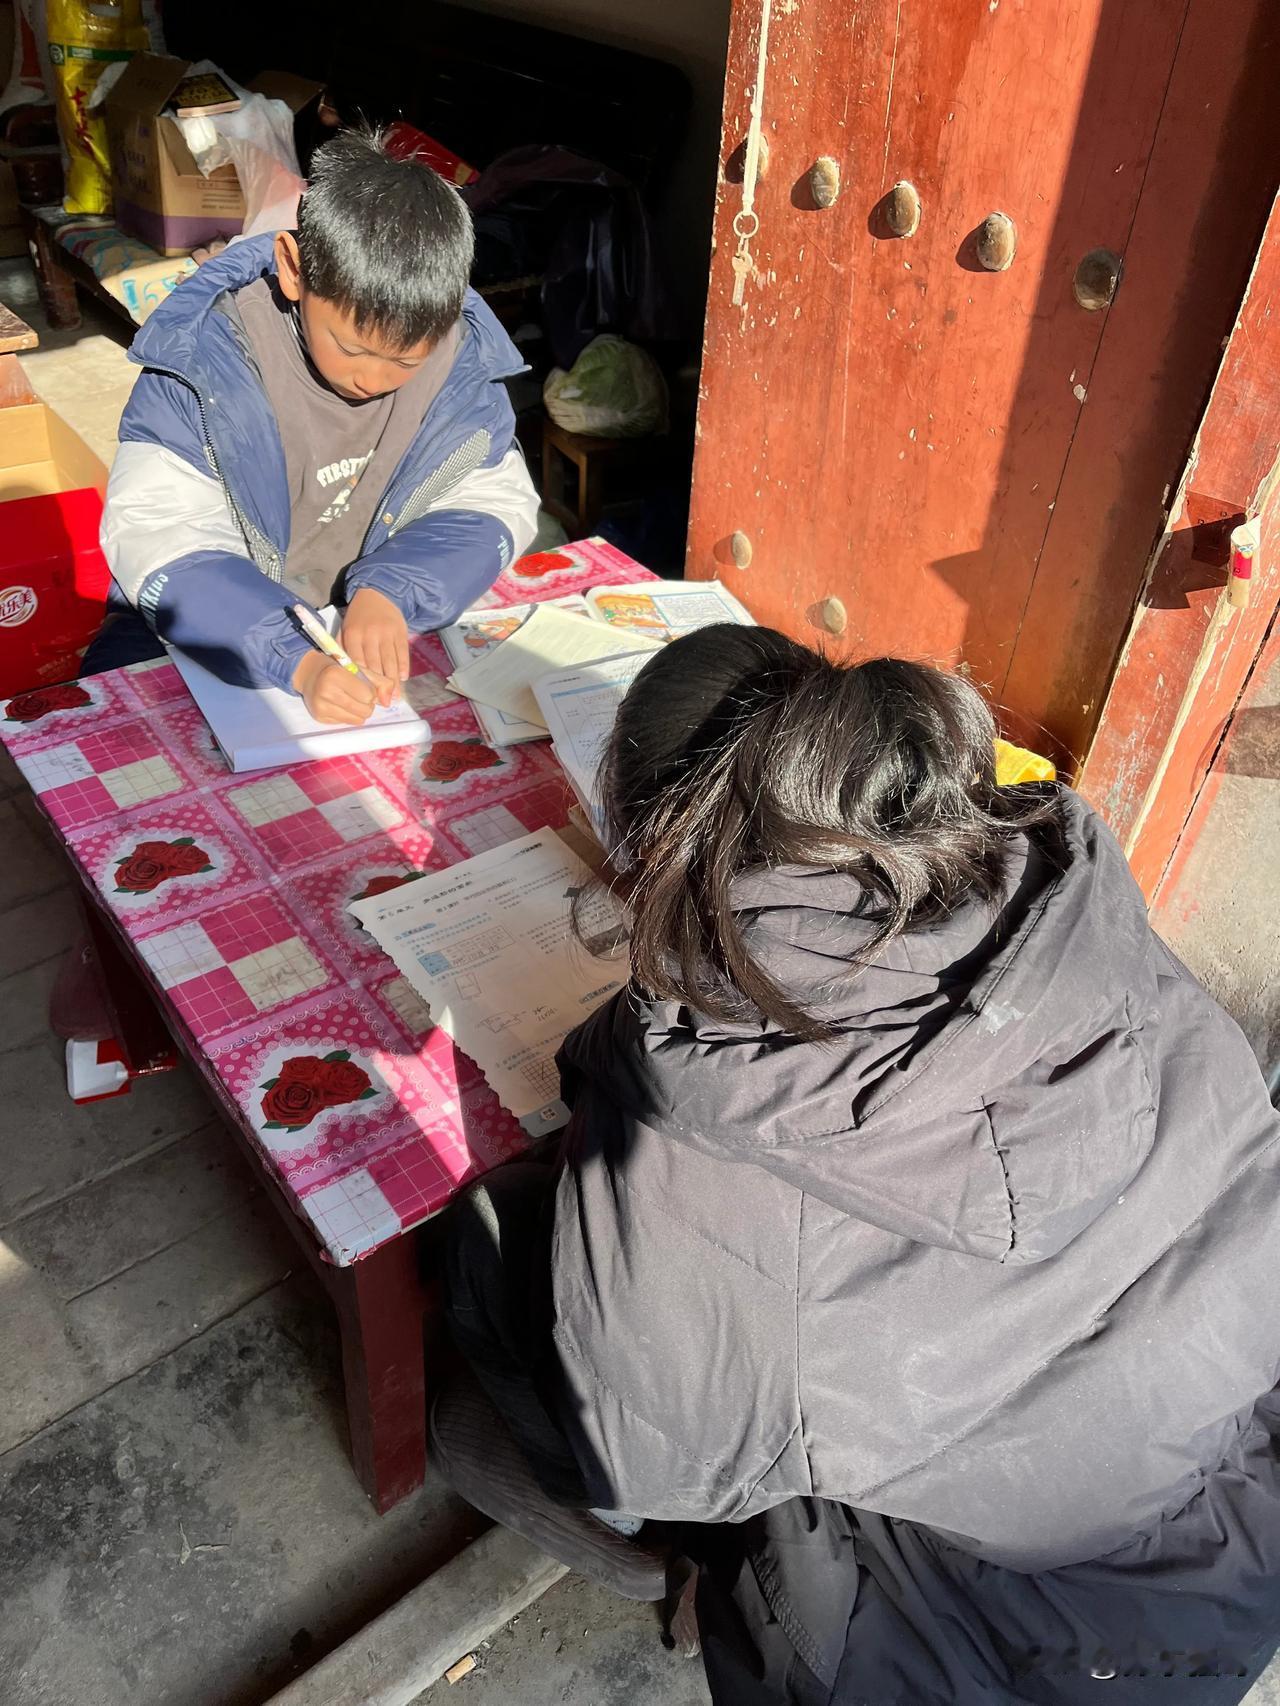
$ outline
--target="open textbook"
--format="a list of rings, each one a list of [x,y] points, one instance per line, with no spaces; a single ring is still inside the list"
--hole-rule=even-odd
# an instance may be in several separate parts
[[[240,772],[430,741],[430,727],[414,704],[414,682],[405,683],[405,696],[388,707],[378,706],[363,725],[341,726],[321,723],[311,717],[300,697],[277,688],[254,688],[228,684],[180,651],[170,647],[170,655],[232,770]],[[331,607],[319,613],[331,633],[337,631],[339,617]],[[432,697],[436,704],[449,697],[441,687]]]
[[[464,612],[454,624],[440,631],[439,637],[455,671],[460,671],[498,646],[519,628],[535,607],[532,602],[501,607],[479,607]],[[507,745],[547,738],[547,729],[540,723],[534,723],[474,700],[471,707],[490,745]],[[589,606],[579,593],[544,602],[584,617],[590,616]]]
[[[602,656],[631,651],[650,653],[660,649],[661,643],[644,635],[608,627],[548,604],[538,604],[513,633],[450,676],[448,685],[469,698],[533,725],[541,721],[532,686],[542,675]]]
[[[459,691],[469,692],[464,680],[476,685],[469,666],[501,647],[538,608],[553,608],[660,644],[698,627],[720,622],[754,623],[748,612],[720,582],[669,582],[653,580],[624,585],[608,585],[542,603],[468,610],[439,634],[455,670],[454,682]],[[547,737],[547,729],[525,702],[525,716],[484,702],[478,695],[472,699],[477,718],[490,744],[505,745]],[[548,670],[590,657],[587,647],[596,648],[595,655],[612,655],[626,648],[615,643],[597,647],[595,641],[580,641],[577,660],[560,654],[546,661]],[[483,692],[485,676],[478,677]]]
[[[666,582],[651,580],[632,584],[597,587],[585,595],[594,619],[666,641],[705,626],[721,623],[756,625],[750,614],[719,580]]]
[[[431,1010],[432,1017],[479,1067],[496,1096],[535,1136],[557,1128],[566,1120],[554,1059],[563,1037],[625,983],[630,971],[624,953],[598,959],[573,934],[571,912],[575,895],[582,891],[584,921],[590,933],[616,934],[621,918],[606,891],[591,892],[592,876],[587,866],[554,831],[547,828],[391,891],[351,903],[349,909],[391,958]]]

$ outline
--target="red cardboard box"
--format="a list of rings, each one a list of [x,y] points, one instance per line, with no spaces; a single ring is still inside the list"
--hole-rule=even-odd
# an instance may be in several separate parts
[[[102,622],[111,576],[98,540],[107,469],[63,420],[41,403],[0,409],[0,699],[75,676],[84,650]]]

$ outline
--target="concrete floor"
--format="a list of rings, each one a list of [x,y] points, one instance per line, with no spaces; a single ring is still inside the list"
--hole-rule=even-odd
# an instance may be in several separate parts
[[[1271,1081],[1274,1096],[1280,1097],[1280,890],[1275,849],[1280,846],[1280,637],[1275,637],[1247,688],[1223,751],[1217,757],[1208,807],[1186,859],[1175,863],[1173,876],[1160,895],[1155,920],[1162,935],[1241,1025]]]
[[[20,1706],[251,1706],[382,1609],[479,1531],[480,1521],[436,1480],[390,1515],[378,1518],[349,1470],[338,1346],[329,1307],[194,1080],[183,1071],[138,1085],[129,1096],[77,1109],[65,1097],[60,1044],[47,1032],[46,1005],[56,967],[77,926],[65,862],[44,836],[6,761],[0,788],[0,1106],[4,1106],[0,1204],[0,1550],[0,1701]]]
[[[478,1667],[454,1686],[442,1680],[419,1696],[412,1706],[598,1706],[707,1706],[710,1700],[700,1659],[691,1661],[661,1647],[656,1608],[626,1602],[577,1576],[564,1577],[543,1598],[475,1652]]]
[[[60,958],[77,931],[67,865],[44,834],[7,759],[0,755],[0,1287],[0,1354],[7,1377],[0,1403],[0,1700],[7,1706],[255,1706],[416,1582],[475,1533],[479,1521],[433,1478],[419,1496],[380,1520],[354,1481],[347,1461],[338,1351],[330,1310],[219,1125],[200,1086],[183,1072],[142,1084],[128,1097],[77,1110],[65,1097],[59,1045],[47,1030],[46,1005]],[[454,1689],[440,1682],[418,1704],[519,1702],[528,1706],[706,1706],[701,1668],[661,1649],[653,1609],[625,1602],[569,1577],[478,1652],[479,1667]],[[37,389],[109,462],[120,411],[136,372],[125,358],[128,328],[91,305],[77,333],[46,333],[26,261],[0,262],[0,297],[41,331],[42,347],[23,359]],[[1230,921],[1199,915],[1176,945],[1210,975]],[[1280,1706],[1280,1670],[1251,1695],[1251,1706]]]
[[[126,358],[132,333],[124,321],[97,303],[82,296],[83,319],[81,326],[72,330],[50,331],[39,306],[34,273],[27,258],[0,260],[0,301],[29,323],[40,337],[40,347],[22,356],[22,363],[39,397],[69,422],[109,467],[114,454],[120,413],[140,370]]]

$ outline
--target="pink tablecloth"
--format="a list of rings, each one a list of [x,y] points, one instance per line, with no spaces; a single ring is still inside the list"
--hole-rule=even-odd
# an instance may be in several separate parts
[[[437,638],[415,640],[411,695],[427,712],[433,743],[237,776],[228,772],[173,665],[160,661],[21,696],[0,706],[2,738],[90,887],[112,914],[148,971],[167,1013],[216,1091],[337,1264],[347,1265],[441,1208],[464,1182],[518,1152],[528,1140],[471,1063],[431,1021],[415,993],[345,909],[350,900],[549,825],[562,826],[572,797],[545,742],[495,750],[484,744],[466,701],[440,702],[448,661]],[[646,572],[606,544],[584,543],[521,562],[503,576],[488,601],[507,604],[642,578]]]

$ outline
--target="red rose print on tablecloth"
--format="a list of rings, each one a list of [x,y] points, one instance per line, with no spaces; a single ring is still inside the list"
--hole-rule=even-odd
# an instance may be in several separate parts
[[[163,883],[175,877],[207,872],[214,869],[208,853],[189,836],[171,841],[144,841],[116,862],[115,889],[117,893],[139,894],[150,893]]]
[[[558,551],[529,554],[517,560],[511,567],[511,574],[522,579],[537,579],[546,574],[576,567],[574,558]]]
[[[92,701],[90,694],[77,681],[31,690],[16,696],[5,705],[4,716],[9,721],[30,724],[55,711],[78,709],[90,705]]]
[[[427,781],[450,782],[457,780],[472,770],[486,769],[500,765],[502,761],[494,750],[480,741],[444,739],[436,741],[421,762],[421,773]]]
[[[388,892],[416,879],[425,873],[419,870],[409,870],[398,873],[379,875],[371,878],[359,893],[351,897],[353,901],[363,900]]]
[[[371,1096],[377,1093],[372,1087],[368,1074],[357,1064],[351,1061],[346,1051],[336,1051],[325,1057],[321,1064],[326,1069],[322,1075],[322,1083],[329,1100],[329,1105],[338,1105]]]
[[[321,1057],[311,1055],[291,1057],[282,1062],[279,1075],[268,1080],[261,1087],[264,1092],[260,1105],[267,1130],[286,1129],[296,1131],[308,1126],[318,1114],[329,1108],[371,1098],[378,1094],[366,1072],[350,1059],[349,1051],[338,1050]]]

